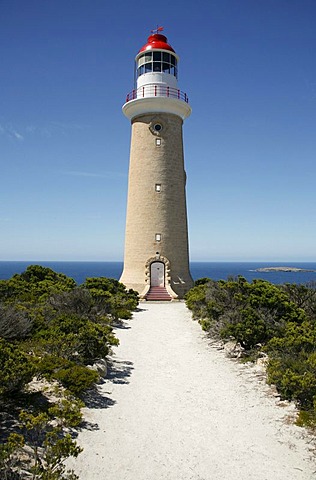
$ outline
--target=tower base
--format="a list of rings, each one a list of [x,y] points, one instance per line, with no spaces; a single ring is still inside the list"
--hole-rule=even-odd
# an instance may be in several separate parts
[[[182,271],[173,272],[170,262],[166,257],[162,256],[149,258],[145,264],[144,262],[144,267],[140,269],[140,265],[136,263],[135,268],[127,264],[124,266],[124,270],[120,279],[120,282],[124,284],[127,289],[132,289],[138,292],[141,299],[145,299],[151,287],[160,287],[165,288],[171,299],[176,300],[183,299],[186,293],[194,286],[194,282],[190,274],[189,270],[184,264]],[[157,269],[159,270],[158,275],[157,274]]]

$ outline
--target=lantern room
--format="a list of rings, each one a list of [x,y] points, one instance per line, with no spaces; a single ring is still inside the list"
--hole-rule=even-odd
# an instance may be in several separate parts
[[[147,42],[140,50],[136,57],[135,73],[136,85],[136,89],[145,85],[152,84],[163,84],[173,88],[177,88],[178,67],[178,57],[164,35],[158,33],[154,33],[148,37]]]
[[[147,42],[139,51],[135,59],[135,64],[134,89],[127,96],[123,111],[126,116],[131,119],[142,114],[152,112],[161,112],[172,113],[179,116],[183,119],[189,116],[191,112],[191,108],[188,103],[188,98],[185,92],[180,91],[178,87],[178,66],[179,58],[172,47],[168,42],[167,37],[161,34],[162,27],[160,27],[148,37]]]
[[[177,60],[176,56],[172,53],[167,52],[163,51],[149,51],[140,54],[137,58],[136,62],[136,66],[137,78],[142,75],[147,73],[156,72],[161,72],[175,76],[177,79]]]

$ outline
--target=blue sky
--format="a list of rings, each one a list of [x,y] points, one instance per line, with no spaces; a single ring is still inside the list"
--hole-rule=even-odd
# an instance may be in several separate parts
[[[53,0],[0,0],[0,229],[0,260],[123,260],[130,133],[130,124],[120,111],[126,95],[133,87],[133,64],[135,56],[156,24],[164,26],[169,41],[180,57],[179,87],[188,94],[193,113],[184,126],[185,160],[188,178],[187,195],[191,261],[316,261],[315,183],[316,173],[316,4],[314,0],[243,0],[149,1]]]

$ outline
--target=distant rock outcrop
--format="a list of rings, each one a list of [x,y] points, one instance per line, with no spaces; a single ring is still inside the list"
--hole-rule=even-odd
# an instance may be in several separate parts
[[[275,271],[284,272],[292,272],[296,273],[301,272],[316,272],[316,270],[306,269],[302,268],[292,267],[281,266],[279,267],[265,267],[256,269],[255,271],[260,272],[277,272]]]

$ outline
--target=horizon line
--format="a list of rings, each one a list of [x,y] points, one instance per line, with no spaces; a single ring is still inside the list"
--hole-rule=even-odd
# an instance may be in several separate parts
[[[68,263],[120,263],[124,263],[124,260],[85,260],[81,259],[71,260],[62,259],[64,260],[44,259],[34,259],[30,260],[26,259],[0,259],[0,262],[7,262],[36,263],[40,262],[59,263],[67,262]],[[312,260],[296,260],[262,260],[258,259],[246,260],[239,259],[235,260],[217,260],[193,260],[189,261],[190,265],[192,263],[257,263],[255,262],[264,263],[316,263],[316,259]]]

